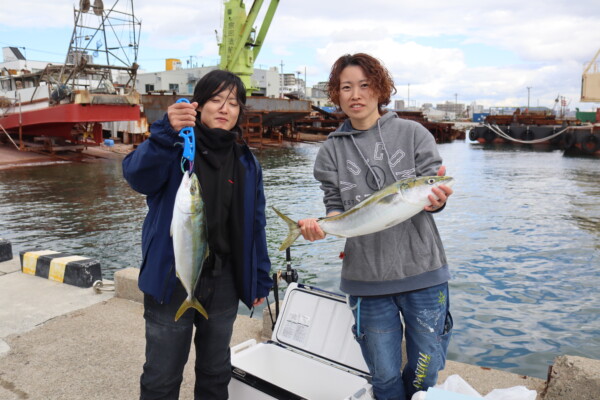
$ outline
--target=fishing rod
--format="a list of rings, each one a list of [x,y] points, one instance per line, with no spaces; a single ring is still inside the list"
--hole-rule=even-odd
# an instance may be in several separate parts
[[[276,322],[280,312],[279,307],[278,279],[284,280],[288,284],[298,281],[298,273],[296,269],[292,268],[291,261],[291,252],[289,246],[286,250],[286,270],[282,272],[281,270],[273,274],[273,288],[275,304],[275,316],[274,320],[271,313],[271,309],[267,298],[267,307],[268,307],[272,323],[272,329],[274,329]]]

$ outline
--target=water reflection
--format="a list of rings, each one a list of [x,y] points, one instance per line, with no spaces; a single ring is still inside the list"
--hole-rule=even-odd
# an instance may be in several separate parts
[[[521,149],[472,145],[463,142],[439,145],[449,175],[456,177],[455,192],[446,211],[435,216],[451,265],[451,305],[455,320],[455,331],[450,347],[449,359],[545,378],[548,366],[557,355],[570,354],[600,359],[600,300],[596,293],[600,278],[600,162],[594,159],[565,157],[558,151],[532,151]],[[15,252],[43,248],[96,258],[101,261],[105,277],[109,278],[120,268],[140,265],[140,231],[146,208],[144,197],[130,189],[122,178],[120,162],[110,161],[90,164],[65,164],[0,171],[0,237],[11,240]],[[293,219],[324,214],[321,191],[311,172],[319,145],[304,144],[280,149],[266,149],[256,153],[263,166],[267,205],[277,207]],[[319,243],[308,243],[300,238],[292,247],[293,266],[298,268],[301,281],[329,290],[338,291],[343,240],[331,237]],[[278,248],[288,229],[272,210],[267,209],[267,239],[274,270],[285,268],[285,256]]]

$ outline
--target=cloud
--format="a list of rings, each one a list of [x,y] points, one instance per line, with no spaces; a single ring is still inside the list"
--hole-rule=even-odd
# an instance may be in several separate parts
[[[279,66],[282,61],[286,71],[307,71],[309,83],[327,79],[331,65],[340,55],[349,52],[366,51],[381,59],[392,72],[399,89],[399,99],[407,95],[407,86],[410,82],[411,98],[423,102],[454,100],[457,92],[459,100],[493,104],[527,101],[527,86],[543,104],[553,101],[558,92],[578,102],[583,65],[591,59],[600,45],[600,2],[596,0],[580,0],[576,2],[565,0],[506,0],[492,4],[478,0],[456,0],[450,4],[444,0],[433,0],[409,3],[390,0],[336,0],[325,2],[321,0],[281,1],[257,63],[263,66]],[[209,65],[218,61],[218,48],[214,30],[222,31],[223,0],[204,0],[194,3],[184,0],[145,0],[135,2],[136,16],[143,21],[139,58],[143,68],[157,70],[164,67],[163,59],[197,57],[199,63]],[[64,53],[66,43],[61,43],[51,48],[39,33],[64,29],[68,38],[72,29],[74,0],[56,0],[52,2],[21,0],[0,9],[0,42],[4,45],[13,45]],[[255,27],[259,27],[269,2],[265,1]],[[247,13],[253,1],[246,0]],[[115,2],[104,0],[106,8]]]
[[[44,28],[69,27],[73,27],[73,6],[71,1],[61,1],[43,2],[32,0],[21,0],[19,1],[10,2],[10,5],[5,2],[0,9],[0,26],[12,28],[31,28],[35,29]]]

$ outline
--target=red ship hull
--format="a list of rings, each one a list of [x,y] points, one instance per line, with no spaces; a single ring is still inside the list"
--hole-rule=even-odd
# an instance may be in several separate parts
[[[0,124],[6,131],[18,132],[20,125],[24,136],[38,136],[59,137],[72,140],[73,127],[77,124],[119,121],[136,121],[140,119],[140,105],[83,104],[62,104],[45,108],[8,115],[0,119]],[[100,125],[95,125],[94,130],[94,142],[101,143],[102,138]]]

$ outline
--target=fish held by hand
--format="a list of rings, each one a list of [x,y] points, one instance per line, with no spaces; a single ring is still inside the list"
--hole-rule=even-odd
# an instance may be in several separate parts
[[[329,217],[319,218],[318,223],[323,232],[340,237],[354,237],[377,232],[389,228],[407,220],[422,211],[424,207],[431,204],[428,198],[429,195],[434,195],[431,189],[440,185],[452,186],[454,182],[453,177],[443,176],[420,176],[422,177],[409,178],[395,182],[384,188],[374,193],[365,200],[345,212]],[[274,207],[271,208],[285,221],[288,226],[289,232],[278,250],[282,251],[289,247],[300,235],[300,229],[297,223]]]
[[[200,279],[203,264],[209,253],[206,218],[204,203],[202,198],[200,185],[196,174],[185,171],[176,195],[171,226],[171,234],[173,241],[176,273],[188,295],[176,313],[175,320],[176,322],[187,309],[193,308],[206,318],[209,318],[206,310],[194,295],[195,289]]]

